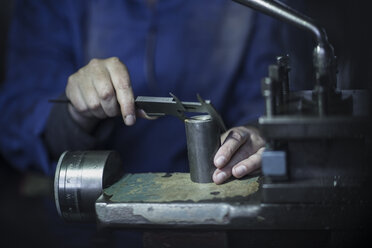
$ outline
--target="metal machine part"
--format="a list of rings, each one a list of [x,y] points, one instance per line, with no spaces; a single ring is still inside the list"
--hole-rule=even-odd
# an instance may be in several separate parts
[[[103,195],[97,200],[96,205],[97,218],[98,222],[101,226],[121,227],[130,226],[150,226],[177,227],[177,225],[186,227],[207,225],[226,226],[230,225],[230,220],[240,215],[243,208],[236,212],[230,212],[231,209],[230,204],[242,204],[254,198],[259,186],[258,177],[245,178],[241,180],[234,180],[221,185],[217,185],[213,183],[194,183],[191,181],[188,173],[145,173],[141,174],[127,174],[119,181],[110,187],[104,190]],[[253,206],[245,213],[257,214],[258,206]]]
[[[90,203],[95,210],[95,217],[84,220],[96,221],[100,227],[119,228],[152,228],[185,229],[232,230],[329,230],[335,229],[344,230],[357,230],[371,224],[371,219],[366,219],[365,214],[371,208],[364,202],[351,201],[345,205],[340,205],[340,202],[312,202],[313,198],[322,199],[318,196],[333,188],[342,189],[343,185],[335,185],[336,178],[331,182],[322,182],[318,181],[313,185],[318,190],[302,195],[302,199],[308,199],[301,204],[289,204],[279,191],[276,196],[278,204],[262,203],[262,197],[261,178],[256,176],[246,177],[239,180],[233,180],[221,185],[210,183],[199,184],[191,182],[189,173],[144,173],[140,174],[125,174],[122,178],[103,190],[97,200]],[[287,185],[288,198],[295,194],[292,187]],[[74,208],[76,204],[70,200],[65,207]],[[73,218],[72,221],[81,221],[83,218]],[[345,198],[356,192],[350,192]],[[323,189],[325,184],[328,189]],[[370,197],[367,203],[371,203]]]
[[[369,211],[367,205],[359,203],[352,203],[347,205],[313,204],[261,204],[261,178],[253,176],[237,180],[233,180],[221,185],[216,185],[212,183],[201,184],[190,182],[188,173],[145,173],[143,174],[127,174],[119,181],[105,190],[95,203],[98,224],[102,227],[125,228],[147,228],[228,230],[316,230],[343,229],[355,229],[371,223],[371,219],[363,219],[365,211]]]
[[[267,148],[262,157],[262,169],[265,179],[262,186],[263,202],[270,203],[309,203],[330,202],[335,203],[366,202],[370,188],[368,183],[372,160],[370,153],[372,149],[372,133],[370,128],[372,124],[370,113],[369,98],[368,92],[364,90],[339,90],[337,98],[327,98],[329,112],[327,116],[319,116],[317,104],[313,97],[314,91],[285,92],[282,86],[288,84],[288,57],[286,56],[287,64],[280,63],[283,57],[279,57],[276,64],[269,66],[269,76],[262,80],[262,93],[265,99],[266,107],[266,115],[259,118],[259,125],[261,133],[267,141]]]
[[[312,33],[315,38],[317,44],[313,52],[313,64],[315,71],[316,83],[313,92],[313,100],[316,104],[316,109],[317,115],[321,116],[328,115],[330,111],[330,107],[329,98],[338,98],[339,96],[335,90],[336,86],[336,81],[337,66],[333,47],[328,41],[327,35],[324,29],[315,23],[315,21],[308,17],[298,12],[281,2],[273,0],[233,0],[235,1],[256,10],[275,18],[296,26]]]
[[[279,1],[273,0],[233,0],[235,1],[260,12],[296,26],[303,29],[307,30],[312,33],[315,37],[318,44],[324,46],[329,46],[328,39],[326,33],[323,28],[317,25],[314,20],[300,13]]]
[[[221,144],[220,139],[220,131],[218,126],[215,121],[212,120],[211,116],[207,115],[201,115],[185,119],[185,124],[187,143],[188,156],[191,181],[199,183],[208,183],[213,182],[212,175],[216,168],[213,163],[214,156]]]
[[[313,56],[313,62],[315,69],[315,88],[311,91],[289,92],[289,56],[278,57],[276,63],[270,66],[268,70],[268,76],[262,80],[261,86],[266,105],[266,114],[258,119],[261,133],[267,142],[267,148],[262,157],[262,170],[265,176],[262,187],[262,201],[266,203],[286,203],[290,204],[317,203],[337,203],[366,202],[367,196],[370,189],[367,175],[371,174],[371,167],[372,159],[370,154],[372,135],[370,128],[372,124],[371,117],[369,95],[367,91],[359,90],[346,90],[336,89],[336,65],[332,47],[328,41],[325,31],[309,18],[299,13],[278,1],[270,0],[236,0],[236,1],[273,17],[290,23],[313,33],[316,39],[317,43]]]
[[[187,117],[185,116],[185,112],[198,113],[206,114],[210,115],[212,119],[219,127],[221,132],[226,131],[226,128],[222,118],[214,108],[209,100],[203,100],[198,94],[197,96],[198,102],[182,102],[174,95],[171,93],[169,94],[173,97],[156,97],[138,96],[135,101],[137,107],[144,110],[149,116],[158,116],[171,115],[176,117],[184,121]]]
[[[122,168],[123,168],[119,154],[112,151],[80,151],[72,152],[66,151],[61,156],[58,162],[55,175],[54,184],[54,189],[55,201],[58,213],[66,221],[90,221],[95,219],[95,213],[94,204],[97,199],[102,193],[103,189],[109,186],[118,180],[123,174]]]

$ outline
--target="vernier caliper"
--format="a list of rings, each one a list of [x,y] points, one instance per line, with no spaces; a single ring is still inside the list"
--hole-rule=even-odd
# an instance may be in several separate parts
[[[135,101],[136,107],[144,110],[148,116],[153,116],[151,117],[160,116],[171,115],[177,117],[183,121],[187,118],[185,115],[186,112],[195,113],[205,113],[210,115],[212,119],[216,122],[222,132],[226,131],[226,127],[221,117],[211,104],[210,100],[203,100],[198,93],[197,98],[199,102],[181,102],[174,94],[170,93],[171,97],[160,97],[138,96]],[[59,103],[70,103],[70,99],[52,99],[48,102]]]
[[[187,117],[185,116],[185,112],[200,113],[206,113],[210,115],[212,119],[216,122],[222,132],[226,131],[225,125],[221,117],[211,104],[209,100],[203,100],[198,93],[197,98],[199,102],[182,102],[174,95],[171,93],[169,94],[173,97],[158,97],[138,96],[135,101],[136,106],[141,109],[145,111],[147,115],[152,116],[158,116],[171,115],[176,117],[184,121]]]

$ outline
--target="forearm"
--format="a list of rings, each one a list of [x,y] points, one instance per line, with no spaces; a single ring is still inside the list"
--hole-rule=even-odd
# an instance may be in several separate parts
[[[113,129],[114,121],[111,119],[99,122],[95,127],[88,130],[81,127],[71,116],[68,110],[68,104],[55,104],[51,111],[45,128],[44,137],[45,143],[50,155],[51,159],[56,160],[65,150],[89,150],[102,148]]]

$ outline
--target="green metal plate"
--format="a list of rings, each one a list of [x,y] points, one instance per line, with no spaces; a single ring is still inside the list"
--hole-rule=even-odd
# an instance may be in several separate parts
[[[130,202],[153,203],[180,202],[224,201],[235,199],[241,200],[256,192],[259,187],[258,177],[248,177],[241,179],[237,179],[231,180],[223,184],[219,185],[212,183],[195,183],[191,181],[189,173],[141,173],[139,174],[126,174],[123,178],[113,185],[104,190],[104,195],[110,197],[110,202]]]

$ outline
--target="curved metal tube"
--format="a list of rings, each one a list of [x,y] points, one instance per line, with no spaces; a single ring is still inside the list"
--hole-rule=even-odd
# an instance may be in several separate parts
[[[323,28],[317,25],[314,20],[304,15],[293,9],[281,2],[273,0],[234,0],[234,1],[249,7],[267,15],[291,24],[303,29],[310,31],[315,37],[319,45],[322,46],[328,44],[328,39],[326,33]]]
[[[318,114],[321,116],[326,114],[327,110],[327,98],[335,92],[336,82],[336,64],[333,47],[328,41],[326,33],[324,29],[316,24],[314,20],[300,13],[286,5],[276,0],[232,0],[265,14],[311,32],[315,37],[317,44],[313,52],[313,64],[315,71],[316,84],[314,88],[314,95],[313,99],[315,99],[318,109]]]

